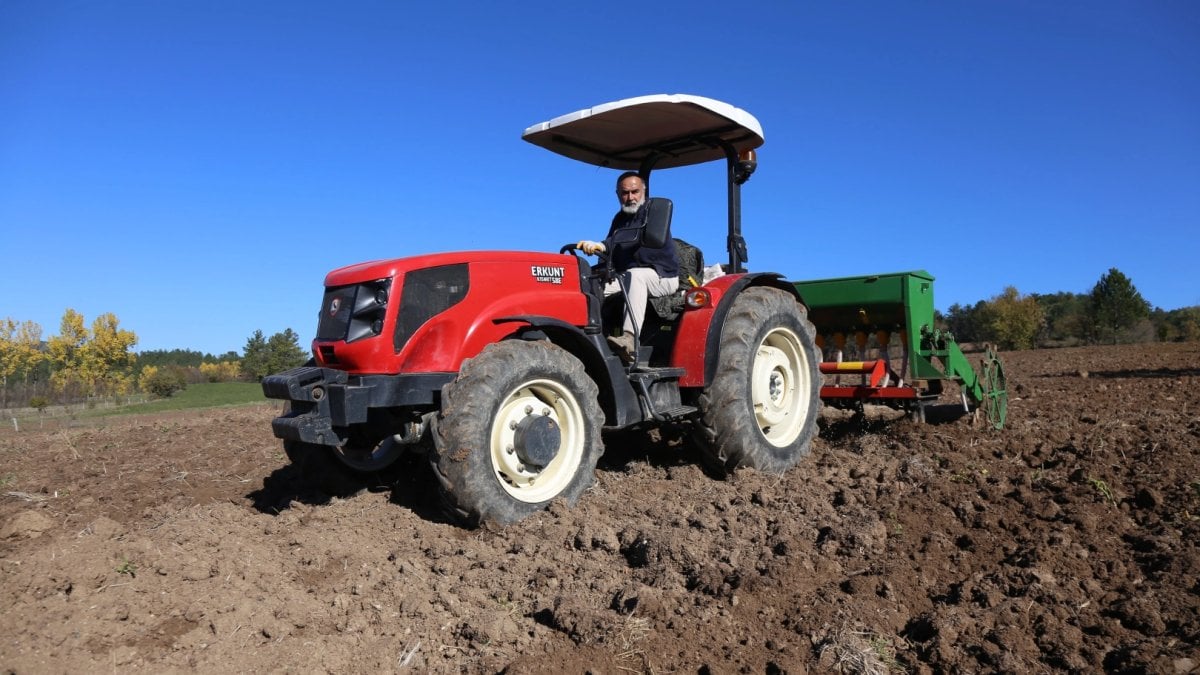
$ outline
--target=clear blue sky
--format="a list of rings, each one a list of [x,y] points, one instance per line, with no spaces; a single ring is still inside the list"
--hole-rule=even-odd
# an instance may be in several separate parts
[[[651,93],[690,93],[726,101],[758,116],[766,134],[758,171],[742,192],[751,268],[803,279],[925,269],[934,275],[937,308],[991,298],[1013,284],[1021,293],[1086,292],[1112,266],[1127,274],[1151,305],[1169,309],[1200,304],[1195,265],[1200,255],[1200,1],[1115,1],[644,2],[336,2],[0,0],[0,317],[35,321],[52,336],[68,306],[92,319],[110,311],[140,337],[137,349],[241,350],[253,331],[297,330],[305,347],[312,338],[326,271],[353,262],[459,249],[555,250],[565,242],[602,235],[615,207],[611,172],[558,157],[519,139],[526,126],[594,104]],[[726,260],[723,168],[713,165],[656,173],[655,193],[675,199],[675,233],[702,247],[709,262]]]

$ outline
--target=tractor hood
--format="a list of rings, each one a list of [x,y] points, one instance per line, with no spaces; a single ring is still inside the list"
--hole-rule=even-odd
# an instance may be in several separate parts
[[[657,94],[615,101],[560,116],[527,128],[522,135],[525,140],[564,156],[598,166],[622,170],[639,170],[649,158],[655,168],[670,168],[726,159],[725,146],[732,146],[736,152],[755,149],[765,142],[758,119],[746,111],[710,98],[680,94]]]

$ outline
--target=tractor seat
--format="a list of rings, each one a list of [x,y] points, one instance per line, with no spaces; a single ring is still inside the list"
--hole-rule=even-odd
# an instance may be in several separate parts
[[[684,297],[687,291],[693,287],[693,279],[695,284],[703,284],[704,268],[703,254],[700,249],[681,239],[674,238],[677,258],[679,265],[679,289],[671,295],[658,297],[650,297],[649,304],[663,321],[673,321],[679,316],[684,305]]]

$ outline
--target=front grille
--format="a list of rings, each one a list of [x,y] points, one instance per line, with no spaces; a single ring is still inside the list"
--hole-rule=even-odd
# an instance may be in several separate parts
[[[418,329],[428,320],[462,301],[469,289],[469,273],[467,264],[461,263],[423,269],[406,273],[404,277],[402,296],[394,338],[394,350],[398,353]]]
[[[350,342],[380,334],[382,331],[391,282],[388,278],[359,284],[327,288],[325,293],[316,335],[319,340],[342,340]]]

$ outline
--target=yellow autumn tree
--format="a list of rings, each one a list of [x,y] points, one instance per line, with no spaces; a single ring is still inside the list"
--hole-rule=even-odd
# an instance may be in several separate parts
[[[90,332],[86,327],[83,315],[68,307],[62,318],[59,335],[51,337],[46,343],[54,370],[50,379],[56,390],[71,396],[127,393],[132,383],[131,371],[136,357],[130,350],[137,342],[136,333],[119,327],[119,319],[112,313],[103,314],[94,321]]]
[[[41,328],[36,322],[28,321],[19,323],[8,317],[0,321],[0,384],[3,388],[3,403],[7,408],[9,385],[19,379],[28,382],[29,375],[35,371],[45,357],[41,349]]]
[[[1031,296],[1022,296],[1014,286],[1008,286],[1002,294],[993,298],[984,305],[983,321],[987,335],[1002,349],[1030,349],[1034,347],[1036,337],[1043,323],[1043,313],[1035,298]]]
[[[90,393],[83,362],[83,348],[89,337],[83,315],[68,307],[61,318],[59,334],[51,337],[47,341],[47,348],[52,366],[51,382],[55,390],[70,397],[78,397]]]
[[[240,375],[241,370],[240,363],[236,361],[223,361],[215,363],[200,363],[199,370],[208,382],[231,382],[236,380]]]
[[[119,319],[112,313],[106,313],[96,318],[93,322],[89,341],[83,346],[85,368],[95,393],[122,395],[128,393],[132,385],[132,370],[137,357],[131,350],[138,340],[134,332],[119,327]]]
[[[138,386],[141,391],[145,392],[149,392],[153,383],[159,372],[159,367],[152,365],[147,365],[142,367],[138,377]]]

